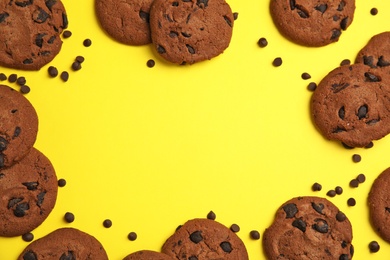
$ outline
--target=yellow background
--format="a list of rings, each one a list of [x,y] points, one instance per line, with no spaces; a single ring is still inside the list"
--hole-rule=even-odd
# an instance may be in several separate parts
[[[65,178],[68,184],[59,190],[57,204],[48,219],[33,232],[36,239],[60,227],[74,227],[93,235],[102,243],[111,259],[118,260],[135,251],[142,249],[158,250],[179,224],[196,217],[205,217],[211,209],[216,213],[218,221],[228,226],[236,222],[241,228],[239,235],[246,244],[250,259],[264,259],[260,240],[251,240],[248,233],[255,228],[262,233],[272,222],[275,211],[285,201],[295,196],[314,195],[326,197],[326,192],[338,185],[344,187],[344,193],[330,200],[346,213],[353,225],[355,259],[389,259],[390,246],[375,233],[369,224],[366,200],[370,187],[376,176],[389,166],[390,136],[378,141],[372,149],[346,150],[338,143],[325,140],[313,126],[308,109],[311,92],[305,89],[310,81],[318,82],[344,59],[354,60],[357,53],[373,35],[390,29],[390,2],[377,0],[356,0],[355,20],[337,43],[319,48],[308,48],[291,43],[280,35],[273,24],[268,10],[269,0],[228,0],[233,11],[239,14],[234,26],[233,37],[229,48],[217,58],[190,66],[176,66],[163,61],[153,50],[151,45],[138,47],[127,46],[114,41],[103,32],[94,15],[94,0],[73,1],[63,0],[69,19],[69,29],[73,34],[71,38],[65,40],[61,52],[50,64],[61,70],[70,71],[70,80],[64,84],[59,77],[49,78],[46,66],[36,73],[0,68],[7,75],[13,72],[26,77],[31,92],[26,96],[36,108],[40,121],[40,129],[35,146],[51,160],[59,178]],[[15,259],[27,244],[20,237],[0,239],[0,259]],[[364,173],[368,180],[356,189],[349,188],[348,183],[360,173]],[[77,55],[83,55],[85,60],[80,71],[72,72],[69,67]],[[377,239],[382,249],[376,254],[369,254],[368,243]],[[68,211],[75,214],[76,220],[71,224],[64,223],[63,216]],[[276,68],[270,65],[275,57],[283,57],[283,66]],[[270,44],[265,48],[257,47],[259,37],[266,37]],[[322,183],[323,191],[315,193],[310,190],[314,182]],[[353,163],[351,157],[355,152],[362,156],[361,163]],[[132,231],[138,234],[137,241],[128,241],[127,234]],[[356,207],[348,207],[346,202],[351,196],[357,200]],[[114,225],[107,230],[101,223],[106,219],[111,219]],[[147,59],[155,59],[156,65],[153,69],[146,66]],[[302,72],[309,72],[313,78],[306,81],[301,79]],[[82,43],[88,37],[93,42],[91,47],[85,48]],[[371,7],[377,7],[379,11],[377,17],[370,14]]]

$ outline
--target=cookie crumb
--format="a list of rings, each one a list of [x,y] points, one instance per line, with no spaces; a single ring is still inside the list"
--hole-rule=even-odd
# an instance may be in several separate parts
[[[378,242],[376,241],[371,241],[369,244],[369,249],[371,253],[375,253],[379,251],[380,250],[380,246]]]
[[[83,41],[83,45],[86,47],[90,47],[92,45],[92,41],[90,39],[86,39]]]
[[[58,185],[59,187],[63,187],[66,186],[66,180],[61,178],[61,179],[58,180]]]
[[[263,48],[267,46],[268,44],[268,42],[266,38],[262,37],[258,40],[258,43],[259,47]]]
[[[373,8],[370,10],[370,14],[374,16],[378,14],[378,9],[374,7],[375,8]]]
[[[312,191],[321,191],[322,189],[322,185],[316,182],[316,184],[315,182],[312,186]]]
[[[128,239],[131,241],[135,241],[137,238],[137,234],[134,232],[130,232],[128,235]]]
[[[305,72],[301,74],[301,78],[305,80],[312,78],[311,77],[311,75],[309,73]]]
[[[274,67],[278,67],[282,65],[283,61],[282,62],[282,58],[278,57],[274,59],[272,64],[273,64]]]
[[[210,211],[207,215],[207,219],[214,220],[216,219],[216,214],[212,211]]]
[[[34,239],[34,235],[30,232],[22,235],[22,239],[26,242],[30,242]]]
[[[314,91],[316,90],[317,86],[318,85],[314,82],[310,82],[307,87],[308,90],[313,92]]]
[[[234,232],[235,233],[239,232],[240,231],[240,227],[236,224],[232,224],[230,228],[230,230]]]
[[[352,158],[353,162],[357,163],[361,161],[361,156],[358,154],[353,154]]]
[[[356,204],[356,200],[353,198],[349,198],[347,201],[347,205],[350,206],[355,206]]]
[[[250,231],[250,238],[254,240],[259,240],[260,238],[260,234],[257,230],[254,230]]]
[[[146,67],[153,68],[155,65],[155,61],[153,59],[149,59],[146,64],[148,66]]]
[[[75,218],[74,214],[70,212],[66,212],[64,216],[64,220],[68,223],[70,223],[74,222]]]
[[[109,219],[107,219],[103,221],[103,226],[106,228],[110,228],[112,225],[112,221]]]

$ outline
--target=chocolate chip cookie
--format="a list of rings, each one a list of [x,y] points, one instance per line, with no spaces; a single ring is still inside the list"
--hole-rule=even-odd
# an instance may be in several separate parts
[[[355,8],[355,0],[271,0],[270,5],[270,9],[273,21],[276,26],[281,33],[295,43],[306,46],[317,47],[326,45],[338,41],[343,31],[345,31],[353,21]]]
[[[165,254],[153,251],[147,250],[142,250],[135,252],[127,256],[122,260],[174,260],[176,259],[172,257]]]
[[[390,38],[390,32],[383,32],[372,37],[363,49],[361,49],[356,58],[356,63],[362,63],[371,67],[372,68],[385,68],[390,70],[390,44],[389,46]]]
[[[36,140],[38,129],[38,117],[36,111],[32,105],[23,94],[5,85],[0,85],[0,164],[0,168],[5,166],[8,167],[20,160],[27,154],[35,142]]]
[[[286,202],[277,210],[274,221],[270,227],[265,230],[263,237],[263,249],[268,259],[287,259],[291,260],[306,259],[346,259],[351,259],[353,255],[352,236],[352,227],[347,217],[333,204],[325,198],[313,197],[297,197]]]
[[[390,242],[390,168],[387,168],[377,177],[373,184],[369,193],[368,199],[369,211],[370,215],[371,223],[374,228],[382,238],[388,242]]]
[[[49,234],[33,242],[25,248],[18,258],[18,260],[28,260],[51,259],[71,260],[78,259],[86,259],[107,260],[108,257],[101,243],[94,237],[86,233],[74,228],[62,228],[56,230]]]
[[[132,45],[142,45],[151,43],[149,20],[149,12],[153,0],[95,0],[95,8],[98,19],[103,29],[112,37],[116,40],[122,43]]]
[[[350,147],[363,147],[369,145],[371,141],[380,139],[390,132],[390,101],[389,74],[381,70],[372,69],[362,64],[356,64],[349,66],[342,66],[331,71],[318,85],[311,99],[311,112],[313,120],[319,130],[327,139],[340,141]]]
[[[60,0],[14,0],[10,1],[1,1],[0,6],[0,65],[7,67],[26,70],[37,70],[52,60],[60,51],[62,44],[60,37],[63,29],[67,27],[68,21],[64,6]]]
[[[0,170],[0,236],[4,236],[8,237],[22,235],[31,231],[40,225],[49,215],[56,203],[58,185],[54,168],[48,158],[36,149],[32,148],[28,154],[20,161],[8,168],[4,168]]]
[[[167,239],[162,248],[162,252],[177,259],[188,260],[206,260],[213,259],[236,260],[248,260],[248,255],[245,246],[239,237],[227,227],[213,220],[205,219],[194,219],[188,221],[183,225],[179,227],[173,235]]]
[[[207,60],[219,55],[229,46],[232,35],[234,20],[233,14],[228,4],[223,0],[155,0],[152,5],[150,13],[150,21],[152,41],[156,50],[162,57],[171,62],[179,64],[192,64],[200,61]]]

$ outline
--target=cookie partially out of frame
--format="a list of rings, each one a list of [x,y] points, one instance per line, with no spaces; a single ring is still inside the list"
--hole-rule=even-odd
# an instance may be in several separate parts
[[[338,41],[343,31],[347,29],[352,22],[354,17],[355,5],[355,0],[271,0],[270,5],[270,11],[275,25],[281,33],[295,43],[306,46],[317,47],[326,45]]]
[[[149,14],[151,5],[154,0],[95,0],[95,8],[98,20],[105,31],[116,40],[122,43],[132,45],[142,45],[151,43],[149,20]]]
[[[52,259],[80,259],[107,260],[108,257],[101,243],[94,237],[86,233],[74,228],[62,228],[56,230],[49,234],[35,241],[34,241],[25,248],[18,258],[18,260],[29,260]]]
[[[286,202],[277,210],[274,221],[270,227],[265,230],[263,237],[263,249],[268,259],[284,259],[288,260],[311,259],[327,259],[332,260],[337,259],[346,260],[351,259],[353,255],[352,236],[352,228],[350,223],[346,216],[332,203],[325,198],[315,197],[297,197]]]
[[[13,1],[1,1],[0,6],[0,65],[7,67],[26,70],[38,70],[53,59],[60,51],[62,44],[60,37],[62,30],[67,27],[68,21],[64,6],[60,0],[17,0]]]
[[[373,184],[369,193],[368,199],[369,211],[371,223],[374,228],[381,237],[388,242],[390,242],[390,168],[387,168],[377,177]]]
[[[33,106],[23,94],[5,85],[0,85],[0,164],[0,168],[5,166],[8,167],[21,160],[29,151],[34,144],[36,140],[38,129],[38,116]]]
[[[366,45],[361,49],[356,58],[356,63],[362,63],[373,68],[387,68],[390,72],[390,32],[383,32],[372,37]]]
[[[234,20],[233,14],[228,4],[223,0],[155,0],[152,5],[150,13],[150,21],[152,40],[154,46],[157,52],[165,59],[173,63],[182,64],[191,64],[201,61],[210,59],[219,55],[229,46],[232,35]]]
[[[130,254],[123,259],[124,260],[174,260],[177,258],[174,258],[165,254],[162,253],[149,250],[141,250]]]
[[[213,220],[205,219],[194,219],[188,221],[183,225],[179,227],[173,235],[167,239],[162,248],[162,252],[177,259],[189,259],[206,260],[213,259],[236,260],[248,260],[248,255],[244,244],[238,236],[228,228],[221,224]]]
[[[366,147],[372,140],[377,140],[387,135],[390,131],[390,98],[389,75],[386,71],[379,69],[373,69],[362,64],[355,64],[350,66],[342,66],[335,69],[322,79],[315,91],[311,100],[311,112],[313,120],[318,129],[326,139],[339,141],[351,147]]]
[[[31,231],[40,225],[48,216],[54,207],[56,202],[58,186],[56,174],[54,169],[48,158],[36,149],[32,148],[28,154],[20,161],[8,168],[0,169],[0,236],[4,236],[8,237],[22,235]]]

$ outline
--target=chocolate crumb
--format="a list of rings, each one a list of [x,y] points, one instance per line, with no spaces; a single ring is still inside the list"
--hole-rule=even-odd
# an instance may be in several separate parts
[[[216,214],[212,211],[210,211],[207,215],[207,219],[214,220],[216,219]]]
[[[232,224],[230,228],[230,230],[234,232],[235,233],[239,232],[240,231],[240,227],[236,224]]]
[[[352,158],[353,162],[357,163],[361,161],[361,156],[358,154],[353,154]]]
[[[380,250],[380,246],[378,242],[376,241],[371,241],[369,244],[369,249],[371,253],[375,253],[379,251]]]
[[[137,238],[137,234],[134,232],[130,232],[128,235],[128,239],[131,241],[135,241]]]
[[[30,242],[34,239],[34,235],[33,234],[29,232],[30,233],[27,233],[22,235],[22,239],[26,242]]]
[[[311,77],[311,75],[309,73],[305,72],[301,74],[301,78],[305,80],[312,78]]]
[[[66,186],[66,180],[64,179],[59,179],[58,181],[58,185],[59,187],[63,187]]]
[[[103,221],[103,226],[106,228],[110,228],[112,225],[112,221],[109,219],[107,219]]]
[[[266,38],[262,37],[258,40],[258,45],[262,48],[267,46],[268,44],[268,42]]]
[[[355,206],[356,204],[356,200],[353,198],[349,198],[347,201],[347,205],[350,206]]]
[[[75,219],[75,218],[74,214],[70,212],[66,212],[64,216],[64,220],[68,223],[72,223]]]

